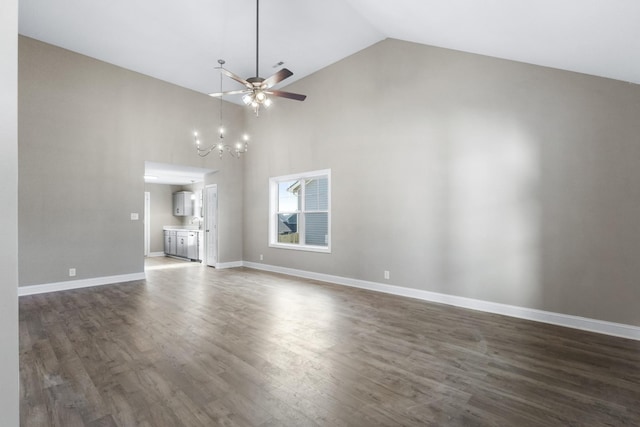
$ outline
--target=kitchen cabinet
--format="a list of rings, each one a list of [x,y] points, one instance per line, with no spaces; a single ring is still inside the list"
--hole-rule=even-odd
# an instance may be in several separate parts
[[[166,255],[188,259],[196,261],[201,259],[199,256],[200,252],[199,246],[200,240],[200,232],[196,230],[176,229],[164,230],[164,251]]]
[[[173,216],[193,216],[194,210],[194,202],[193,193],[188,191],[181,191],[173,193]]]
[[[176,244],[177,238],[177,232],[173,231],[165,230],[164,233],[164,250],[165,254],[170,255],[175,255],[177,252],[177,248]]]
[[[188,238],[189,232],[185,231],[177,231],[176,251],[175,255],[179,257],[188,258]]]

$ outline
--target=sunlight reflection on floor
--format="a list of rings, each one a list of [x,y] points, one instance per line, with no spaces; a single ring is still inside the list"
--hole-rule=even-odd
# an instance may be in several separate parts
[[[203,265],[199,262],[193,262],[185,260],[179,260],[171,258],[163,257],[158,257],[157,259],[151,258],[145,258],[145,271],[156,270],[170,269],[183,268],[196,267],[200,267]]]

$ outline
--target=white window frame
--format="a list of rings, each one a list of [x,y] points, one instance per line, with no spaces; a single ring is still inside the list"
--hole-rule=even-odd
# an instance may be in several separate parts
[[[270,177],[269,182],[269,247],[306,251],[326,253],[331,253],[331,169],[313,171],[276,177]],[[297,228],[299,243],[284,243],[278,242],[278,222],[277,218],[279,213],[278,208],[278,184],[283,181],[304,180],[321,177],[327,177],[328,193],[327,226],[327,246],[308,245],[304,242],[305,236],[305,213],[325,212],[324,210],[316,211],[306,211],[304,206],[305,202],[305,185],[302,186],[301,203],[302,205],[300,210],[293,212],[298,214],[298,223]]]

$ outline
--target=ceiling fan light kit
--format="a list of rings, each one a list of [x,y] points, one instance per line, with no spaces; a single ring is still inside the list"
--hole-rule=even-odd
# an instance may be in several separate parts
[[[272,89],[276,84],[293,75],[291,71],[285,68],[282,69],[266,79],[259,76],[259,0],[256,0],[256,76],[244,79],[221,66],[224,62],[217,68],[221,73],[245,86],[245,89],[225,92],[211,93],[210,96],[215,97],[220,97],[227,95],[243,94],[242,101],[253,108],[257,117],[261,107],[268,108],[272,103],[270,96],[281,97],[301,101],[306,100],[306,95],[304,95]]]

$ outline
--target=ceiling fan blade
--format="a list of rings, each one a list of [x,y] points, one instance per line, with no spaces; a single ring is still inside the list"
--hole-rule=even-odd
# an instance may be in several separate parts
[[[244,79],[238,76],[232,72],[222,67],[215,67],[221,72],[230,78],[244,85],[249,88],[253,88],[253,85]]]
[[[268,89],[272,87],[281,81],[293,75],[293,74],[289,69],[283,68],[271,76],[264,80],[263,87]]]
[[[303,101],[306,99],[306,95],[277,90],[267,90],[269,91],[265,91],[265,93],[279,97],[281,97],[299,101]]]
[[[242,89],[244,90],[238,90],[223,92],[216,93],[212,93],[208,94],[209,96],[214,97],[218,97],[230,95],[242,94],[251,92],[251,91],[247,89]]]

